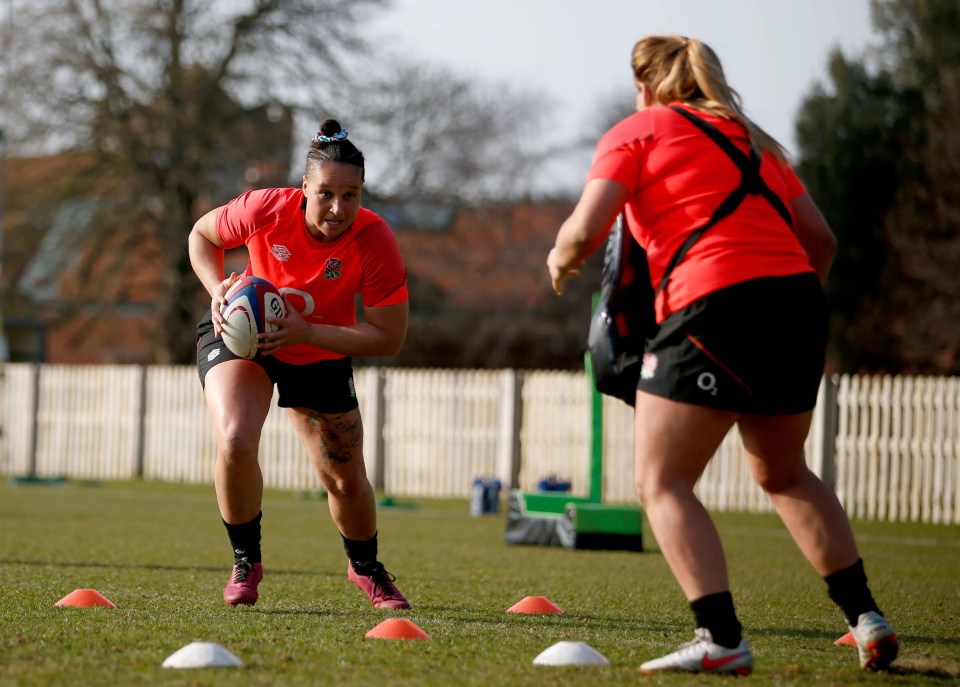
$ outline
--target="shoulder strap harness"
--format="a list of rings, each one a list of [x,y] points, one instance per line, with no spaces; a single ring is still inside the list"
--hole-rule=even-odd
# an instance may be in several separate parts
[[[788,225],[792,227],[792,216],[784,203],[769,187],[760,175],[761,158],[752,147],[749,156],[744,153],[713,125],[679,106],[670,106],[671,109],[684,117],[704,133],[727,154],[741,172],[740,184],[729,194],[717,208],[707,222],[691,232],[670,260],[656,291],[656,295],[665,290],[672,271],[682,260],[690,248],[708,229],[733,212],[748,195],[762,195]]]

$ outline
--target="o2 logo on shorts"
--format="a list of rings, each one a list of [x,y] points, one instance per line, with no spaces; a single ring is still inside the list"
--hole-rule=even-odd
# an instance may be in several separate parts
[[[715,375],[709,372],[702,372],[697,379],[697,385],[701,390],[705,391],[713,396],[717,396],[718,392],[717,385],[717,380]]]

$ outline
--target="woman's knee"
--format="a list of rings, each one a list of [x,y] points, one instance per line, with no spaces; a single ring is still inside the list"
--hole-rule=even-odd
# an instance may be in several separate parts
[[[754,478],[757,484],[767,493],[776,494],[788,491],[802,484],[810,472],[802,460],[782,465],[772,462],[764,463],[754,469]]]
[[[693,492],[693,485],[687,481],[678,477],[670,478],[664,475],[656,474],[638,474],[635,478],[635,484],[638,498],[642,507],[646,508],[665,496],[670,496],[678,494],[687,494]]]
[[[327,492],[336,496],[348,498],[366,492],[370,487],[369,482],[364,471],[325,471],[320,476],[322,482]]]
[[[257,459],[259,444],[259,435],[251,435],[243,431],[234,432],[228,431],[221,434],[218,439],[219,455],[228,463],[238,463]]]

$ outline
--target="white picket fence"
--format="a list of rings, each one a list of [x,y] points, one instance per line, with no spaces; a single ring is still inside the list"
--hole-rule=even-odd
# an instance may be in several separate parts
[[[583,373],[547,371],[357,368],[355,377],[365,428],[364,448],[368,472],[379,490],[400,497],[467,497],[475,476],[498,477],[507,488],[533,489],[548,474],[572,481],[573,494],[588,496],[592,429],[590,387]],[[215,446],[200,386],[193,366],[82,366],[7,364],[3,370],[0,393],[0,474],[99,480],[136,478],[191,483],[212,483]],[[842,376],[824,380],[807,449],[808,465],[832,485],[852,518],[960,524],[960,378]],[[732,430],[696,487],[699,496],[712,510],[769,511],[770,502],[750,478],[736,431]],[[313,491],[320,486],[282,410],[274,407],[261,434],[261,462],[267,487]],[[603,500],[612,503],[635,503],[632,445],[633,411],[616,400],[603,399]]]

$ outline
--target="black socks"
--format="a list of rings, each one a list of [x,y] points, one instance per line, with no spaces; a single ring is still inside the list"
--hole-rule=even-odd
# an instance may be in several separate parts
[[[261,527],[262,511],[256,517],[247,523],[239,524],[231,524],[224,521],[224,525],[233,549],[235,560],[246,558],[252,563],[261,562]],[[345,551],[355,571],[362,574],[367,567],[377,562],[378,548],[377,533],[371,539],[363,541],[352,540],[342,536]]]
[[[825,576],[824,579],[828,587],[828,595],[841,609],[847,619],[849,626],[856,626],[860,614],[872,611],[882,615],[868,587],[862,559],[858,561],[849,567]]]
[[[739,645],[742,639],[742,627],[737,619],[730,591],[706,595],[689,603],[690,607],[694,614],[697,628],[705,628],[710,631],[714,642],[726,648],[733,649]]]
[[[235,562],[245,557],[252,563],[261,562],[261,526],[262,510],[254,519],[246,523],[234,525],[223,521],[234,552]]]
[[[872,611],[882,614],[869,590],[862,560],[858,560],[855,564],[824,577],[828,590],[829,597],[840,607],[851,627],[855,626],[861,614]],[[742,639],[742,627],[737,619],[731,594],[726,592],[707,595],[689,603],[695,617],[696,627],[702,627],[710,630],[714,642],[726,648],[736,648]]]
[[[343,541],[345,551],[355,572],[359,574],[370,574],[364,571],[369,566],[377,561],[378,550],[377,533],[371,539],[363,541],[353,540],[349,539],[341,534]]]

